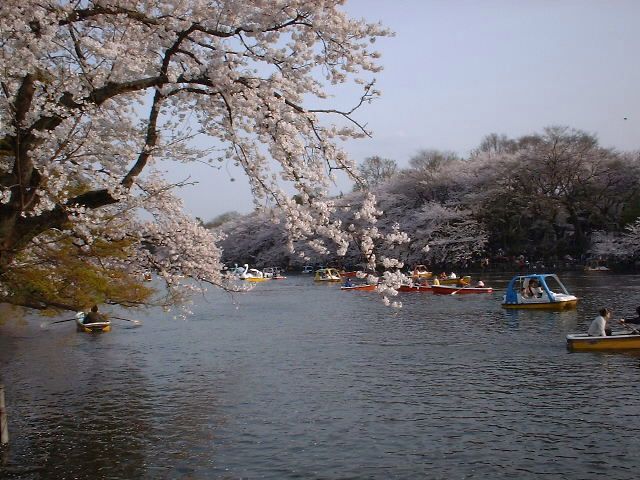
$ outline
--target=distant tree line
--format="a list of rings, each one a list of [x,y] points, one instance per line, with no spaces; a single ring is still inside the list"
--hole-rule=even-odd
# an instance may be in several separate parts
[[[370,191],[375,195],[380,214],[375,227],[384,233],[405,232],[411,240],[387,252],[385,245],[375,245],[381,259],[388,253],[409,264],[422,263],[434,266],[449,266],[469,264],[484,258],[501,259],[523,256],[531,260],[553,262],[567,258],[585,260],[598,258],[631,263],[640,255],[640,158],[638,153],[622,152],[600,146],[594,135],[566,127],[547,127],[540,133],[513,139],[497,134],[489,134],[466,159],[453,152],[421,150],[410,160],[408,169],[398,169],[395,161],[375,156],[367,159],[359,167],[362,182],[354,187],[354,192],[334,200],[338,205],[357,206]],[[276,264],[298,266],[310,258],[322,263],[358,264],[368,253],[351,244],[343,257],[315,251],[303,242],[296,242],[296,255],[287,250],[286,232],[273,213],[257,212],[245,217],[234,217],[219,227],[228,235],[222,246],[225,261],[248,258],[257,264]],[[353,214],[344,209],[333,221],[361,227]]]

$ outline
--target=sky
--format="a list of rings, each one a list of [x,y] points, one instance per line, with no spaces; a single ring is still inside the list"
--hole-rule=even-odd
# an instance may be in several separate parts
[[[353,17],[382,23],[395,32],[395,37],[379,39],[376,43],[384,70],[376,75],[378,88],[382,90],[382,97],[359,111],[356,117],[373,131],[373,138],[349,142],[343,147],[358,163],[372,154],[394,159],[401,168],[408,166],[408,160],[421,149],[430,148],[454,151],[463,156],[479,145],[485,135],[495,132],[514,137],[537,132],[550,125],[565,125],[595,134],[602,146],[625,150],[640,150],[640,67],[638,63],[640,48],[640,1],[632,0],[393,0],[347,0],[345,10]],[[242,172],[228,168],[217,171],[203,166],[170,172],[171,178],[196,178],[201,182],[180,192],[188,211],[206,221],[232,209],[245,214],[252,210],[251,196]],[[335,190],[350,191],[350,184],[342,181]]]

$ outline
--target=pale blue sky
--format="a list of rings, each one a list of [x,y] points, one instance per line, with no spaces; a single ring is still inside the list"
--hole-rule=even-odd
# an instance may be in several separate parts
[[[410,157],[422,148],[447,149],[466,155],[490,132],[504,133],[513,137],[536,132],[549,125],[567,125],[596,134],[603,145],[625,150],[637,150],[640,146],[640,69],[637,62],[640,49],[640,1],[630,0],[540,0],[440,1],[432,0],[347,0],[346,9],[352,16],[382,22],[396,32],[396,36],[376,42],[384,69],[377,77],[383,97],[357,114],[374,132],[374,138],[351,142],[346,148],[358,162],[374,154],[395,159],[400,166],[406,166]],[[190,212],[206,220],[229,210],[248,212],[253,207],[241,172],[213,172],[198,167],[192,174],[202,185],[184,190],[182,195]],[[230,175],[239,180],[230,183]],[[346,183],[341,188],[350,189]]]

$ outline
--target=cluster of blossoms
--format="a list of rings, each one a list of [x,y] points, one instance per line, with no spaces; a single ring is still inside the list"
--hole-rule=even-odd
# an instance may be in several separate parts
[[[335,169],[354,176],[354,164],[335,142],[370,134],[352,117],[355,110],[378,96],[371,75],[380,70],[372,42],[389,32],[381,26],[349,18],[341,8],[344,1],[286,0],[255,1],[161,0],[147,3],[128,0],[88,0],[80,3],[63,0],[5,0],[0,6],[0,203],[0,283],[16,257],[53,229],[66,232],[80,248],[88,249],[97,237],[108,240],[117,236],[136,240],[125,257],[103,261],[124,264],[133,272],[153,270],[172,288],[199,289],[186,279],[226,287],[217,238],[184,213],[182,207],[169,193],[170,188],[149,172],[157,160],[215,162],[221,160],[235,163],[245,170],[257,204],[273,201],[285,211],[285,227],[293,241],[313,235],[330,239],[343,254],[351,238],[339,221],[331,220],[337,206],[325,197]],[[328,90],[350,81],[363,86],[362,95],[344,109],[330,104]],[[375,263],[374,244],[382,235],[371,225],[361,234],[360,242],[370,261]],[[375,199],[368,197],[359,213],[361,221],[375,222]],[[297,190],[297,202],[285,192],[291,185]],[[311,247],[323,252],[328,247],[318,240]]]

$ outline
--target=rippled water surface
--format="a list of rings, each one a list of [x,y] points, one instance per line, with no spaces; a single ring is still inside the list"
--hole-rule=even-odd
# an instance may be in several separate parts
[[[341,292],[336,285],[314,285],[310,277],[290,276],[286,281],[260,284],[252,292],[238,296],[236,305],[225,294],[215,293],[199,301],[190,320],[175,320],[158,312],[148,313],[139,329],[122,322],[106,334],[77,334],[72,321],[41,329],[42,318],[14,319],[0,326],[0,382],[5,384],[13,445],[3,458],[14,466],[43,467],[21,478],[49,479],[222,478],[556,478],[585,479],[638,477],[640,442],[640,356],[627,353],[567,353],[565,334],[585,330],[601,305],[614,308],[614,317],[631,316],[640,299],[640,276],[563,274],[565,285],[582,299],[576,312],[506,311],[499,307],[507,276],[488,276],[484,282],[498,289],[494,295],[436,296],[426,293],[401,293],[404,308],[397,313],[381,304],[373,292]]]

